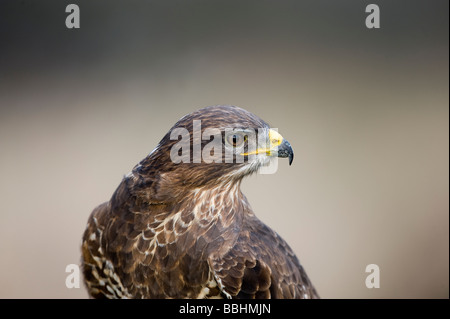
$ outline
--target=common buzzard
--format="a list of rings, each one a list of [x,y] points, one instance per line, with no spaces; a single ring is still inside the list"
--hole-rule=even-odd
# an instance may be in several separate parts
[[[125,176],[110,200],[95,208],[89,218],[82,242],[82,262],[84,278],[89,294],[95,298],[319,298],[293,251],[281,237],[257,218],[240,188],[242,178],[269,164],[275,157],[288,157],[292,163],[293,151],[288,142],[265,122],[250,112],[234,106],[223,105],[204,108],[182,117],[163,138],[156,148]],[[179,148],[181,141],[175,131],[189,133],[184,149]],[[210,147],[212,132],[219,133],[219,148]],[[200,132],[195,132],[197,124],[201,124]]]

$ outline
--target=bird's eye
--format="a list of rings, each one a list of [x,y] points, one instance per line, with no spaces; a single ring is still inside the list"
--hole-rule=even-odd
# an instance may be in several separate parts
[[[247,140],[247,136],[245,136],[241,134],[235,133],[236,134],[231,134],[227,136],[226,140],[228,144],[234,146],[232,147],[237,147],[243,144],[243,142]]]

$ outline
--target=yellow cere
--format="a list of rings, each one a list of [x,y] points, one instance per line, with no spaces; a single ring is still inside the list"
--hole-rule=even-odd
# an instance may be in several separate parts
[[[283,140],[283,137],[276,131],[272,129],[270,129],[268,133],[269,137],[269,147],[263,147],[251,152],[239,154],[242,155],[250,155],[266,153],[267,155],[271,155],[271,150],[281,144]]]
[[[277,131],[270,129],[269,131],[270,149],[271,149],[274,147],[278,146],[282,143],[283,139],[283,138]]]

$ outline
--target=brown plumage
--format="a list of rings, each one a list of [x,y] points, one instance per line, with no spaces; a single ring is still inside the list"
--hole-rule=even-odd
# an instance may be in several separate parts
[[[244,163],[226,163],[225,161],[193,163],[193,143],[198,142],[191,133],[190,163],[174,163],[170,156],[170,150],[179,140],[170,140],[170,133],[173,129],[182,127],[193,133],[193,120],[201,120],[202,133],[206,128],[220,128],[223,139],[222,147],[231,148],[227,141],[235,141],[240,135],[227,137],[225,128],[237,128],[243,130],[263,128],[260,134],[269,134],[269,125],[250,112],[234,106],[212,106],[194,112],[180,119],[164,137],[154,151],[133,168],[132,172],[125,176],[110,200],[94,209],[89,218],[82,245],[82,260],[85,283],[91,296],[97,298],[303,298],[319,298],[315,290],[291,248],[279,235],[264,224],[255,216],[245,196],[241,193],[240,184],[243,177],[256,171],[275,157],[293,157],[292,147],[279,135],[278,151],[269,144],[252,159],[246,155]],[[214,155],[219,160],[225,157],[224,153]],[[210,140],[201,140],[202,149]]]

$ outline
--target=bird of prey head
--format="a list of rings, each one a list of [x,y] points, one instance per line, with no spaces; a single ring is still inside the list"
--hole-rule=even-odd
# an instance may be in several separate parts
[[[238,181],[247,175],[257,172],[260,168],[269,165],[276,157],[289,158],[289,164],[292,164],[294,154],[290,143],[285,139],[274,129],[270,128],[268,124],[257,116],[239,107],[228,105],[221,105],[207,107],[191,113],[183,117],[170,129],[150,155],[135,168],[141,172],[154,169],[156,163],[160,173],[166,173],[171,176],[171,182],[180,181],[184,187],[201,187],[220,182]]]
[[[162,139],[155,149],[126,175],[108,202],[103,203],[92,212],[83,238],[82,250],[83,272],[86,285],[91,296],[100,298],[318,298],[317,293],[289,245],[275,232],[258,219],[240,188],[242,178],[269,164],[278,157],[287,157],[292,164],[293,152],[291,145],[275,130],[257,116],[241,108],[226,105],[207,107],[186,115],[177,122]]]

